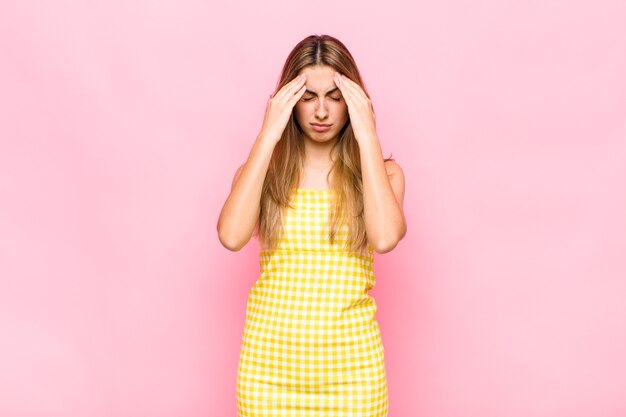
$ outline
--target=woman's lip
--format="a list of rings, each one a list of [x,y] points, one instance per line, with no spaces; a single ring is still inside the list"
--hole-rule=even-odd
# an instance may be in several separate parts
[[[312,128],[316,131],[325,131],[329,129],[331,125],[321,124],[311,124]]]

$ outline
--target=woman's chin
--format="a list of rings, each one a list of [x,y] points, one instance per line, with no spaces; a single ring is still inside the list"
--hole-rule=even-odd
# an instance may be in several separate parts
[[[314,142],[323,143],[332,141],[337,138],[336,132],[313,132],[306,135],[308,139]]]

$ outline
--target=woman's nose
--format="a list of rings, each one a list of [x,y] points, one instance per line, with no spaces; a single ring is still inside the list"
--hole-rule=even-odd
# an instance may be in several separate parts
[[[324,99],[322,99],[317,103],[319,103],[316,109],[316,115],[319,119],[323,119],[327,117],[328,113],[327,107]]]

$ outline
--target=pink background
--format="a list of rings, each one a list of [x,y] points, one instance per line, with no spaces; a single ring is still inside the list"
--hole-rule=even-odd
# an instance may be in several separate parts
[[[446,1],[411,3],[291,2],[224,3],[192,1],[2,1],[0,11],[0,416],[86,417],[235,416],[236,371],[248,292],[258,275],[258,242],[254,240],[237,254],[221,247],[215,227],[237,166],[245,160],[262,123],[265,106],[289,50],[306,35],[328,33],[341,39],[355,56],[373,100],[384,156],[393,155],[405,171],[408,234],[393,252],[376,256],[377,286],[371,293],[377,301],[390,389],[390,417],[614,417],[626,415],[626,94],[626,4],[622,1]]]

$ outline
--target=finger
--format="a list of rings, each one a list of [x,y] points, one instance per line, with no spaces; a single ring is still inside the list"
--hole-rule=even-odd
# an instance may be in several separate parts
[[[302,76],[298,76],[288,83],[276,94],[278,96],[280,93],[281,98],[288,97],[286,98],[291,98],[292,95],[299,91],[302,85],[306,81],[306,77],[303,73]]]
[[[340,77],[339,73],[335,73],[334,78],[335,85],[338,87],[342,94],[343,96],[345,89],[345,85],[342,81]]]
[[[289,101],[290,106],[293,107],[301,97],[302,97],[306,90],[306,85],[304,85],[292,96],[291,97]]]
[[[368,97],[367,96],[362,89],[358,84],[347,77],[341,74],[339,74],[338,78],[339,76],[340,83],[342,83],[345,87],[347,89],[356,97],[360,97],[361,99],[365,99]]]
[[[276,97],[278,101],[284,97],[282,96],[289,96],[295,92],[299,88],[299,84],[301,84],[303,80],[301,76],[297,76],[279,89],[270,95],[270,99]],[[306,77],[303,78],[306,79]]]
[[[361,108],[362,106],[369,107],[370,110],[373,111],[369,97],[365,93],[358,84],[348,79],[345,76],[341,77],[339,83],[343,86],[342,95],[343,93],[347,104],[349,108]]]
[[[338,77],[341,83],[355,95],[355,96],[360,97],[363,99],[368,99],[368,98],[364,91],[359,84],[342,74],[338,74]]]
[[[335,82],[338,87],[340,90],[344,99],[349,107],[352,105],[355,99],[354,93],[350,87],[344,83],[339,74],[337,73],[335,77]]]

